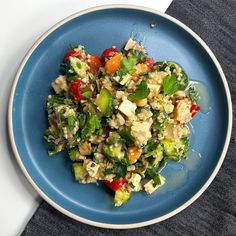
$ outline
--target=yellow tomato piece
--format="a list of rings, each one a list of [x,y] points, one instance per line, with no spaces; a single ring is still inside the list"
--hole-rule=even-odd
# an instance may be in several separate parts
[[[128,152],[127,153],[130,163],[130,164],[134,164],[138,159],[141,155],[141,151],[138,147],[134,146],[132,146],[128,148]]]
[[[107,61],[105,65],[105,69],[108,74],[112,74],[114,73],[120,68],[122,59],[122,54],[120,53],[118,54],[117,54],[111,58],[111,59]]]

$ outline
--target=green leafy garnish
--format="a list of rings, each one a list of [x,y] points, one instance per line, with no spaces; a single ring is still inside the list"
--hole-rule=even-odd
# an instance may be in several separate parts
[[[145,178],[149,179],[153,179],[153,180],[155,184],[155,185],[159,185],[161,184],[160,175],[153,170],[154,169],[147,169],[145,173]]]
[[[76,149],[72,149],[70,150],[69,151],[69,156],[72,161],[75,161],[76,159],[76,153],[77,153]]]
[[[94,134],[96,133],[100,135],[103,133],[103,129],[102,128],[100,119],[96,115],[92,114],[90,116],[89,114],[86,120],[85,126],[83,127],[81,132],[81,136],[83,139],[86,138],[90,137]]]
[[[116,75],[117,75],[121,77],[127,74],[127,73],[131,74],[135,72],[135,66],[138,61],[137,57],[133,56],[129,57],[123,57],[121,64],[121,66],[117,72],[116,71]]]
[[[144,52],[142,51],[137,50],[133,49],[129,49],[131,50],[128,50],[128,53],[132,54],[133,56],[137,58],[138,62],[145,62],[146,60],[146,56]]]
[[[133,144],[134,144],[135,139],[134,138],[127,129],[122,129],[119,133],[122,139],[123,138],[126,142],[128,146],[129,144],[129,146]]]
[[[188,92],[188,94],[189,98],[193,101],[191,102],[197,103],[197,102],[199,99],[199,94],[195,87],[189,87]]]
[[[112,168],[108,168],[106,169],[105,169],[103,173],[105,174],[103,175],[108,175],[113,174],[113,169]]]
[[[86,98],[91,98],[91,91],[89,87],[87,85],[84,89],[83,93],[81,94]]]
[[[134,94],[130,94],[128,97],[128,99],[132,101],[137,100],[143,99],[148,97],[148,96],[150,92],[150,90],[147,85],[146,81],[142,80],[140,84],[138,85],[136,90]]]
[[[176,76],[174,75],[170,75],[166,76],[163,80],[163,91],[165,96],[169,96],[173,94],[179,90],[179,83]]]
[[[68,126],[71,132],[72,131],[73,131],[75,127],[76,121],[77,120],[75,116],[68,116],[67,118]]]
[[[127,72],[131,74],[135,72],[135,66],[138,60],[136,57],[127,57],[129,58],[124,57],[122,60],[122,64],[121,68],[122,68],[127,71]]]

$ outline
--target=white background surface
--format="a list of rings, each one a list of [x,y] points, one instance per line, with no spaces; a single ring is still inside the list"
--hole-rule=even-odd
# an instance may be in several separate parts
[[[1,57],[0,72],[0,80],[1,84],[0,89],[0,130],[1,134],[0,139],[0,187],[1,191],[0,198],[0,235],[6,236],[10,235],[20,235],[28,221],[31,217],[41,200],[40,199],[21,172],[12,153],[8,138],[7,127],[7,114],[8,100],[11,87],[17,69],[22,59],[28,50],[37,39],[40,36],[49,28],[56,23],[66,17],[76,12],[86,8],[105,4],[122,4],[120,3],[140,5],[156,9],[163,12],[167,9],[172,0],[128,0],[124,1],[114,0],[42,0],[10,0],[8,1],[1,1],[0,16],[0,27],[1,31],[0,44],[0,53]]]

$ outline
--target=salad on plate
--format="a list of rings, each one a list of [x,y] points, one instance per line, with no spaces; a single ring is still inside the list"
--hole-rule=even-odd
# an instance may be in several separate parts
[[[198,93],[193,87],[189,86],[189,79],[182,67],[173,61],[155,61],[146,54],[144,47],[133,39],[129,39],[124,48],[119,51],[115,46],[105,49],[101,56],[91,55],[81,45],[71,48],[65,55],[61,68],[61,73],[52,84],[55,93],[48,96],[47,107],[49,126],[45,133],[45,138],[50,145],[49,155],[53,155],[67,149],[68,157],[72,162],[72,169],[77,182],[84,184],[101,182],[114,191],[114,206],[120,206],[128,201],[134,192],[144,191],[148,194],[152,194],[165,183],[165,178],[160,173],[170,159],[177,162],[186,158],[189,147],[189,141],[190,133],[187,125],[200,109],[196,102],[198,98]]]

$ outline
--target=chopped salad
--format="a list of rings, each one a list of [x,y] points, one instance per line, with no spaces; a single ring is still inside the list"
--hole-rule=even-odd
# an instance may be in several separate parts
[[[100,57],[96,55],[90,55],[82,45],[73,47],[65,54],[64,61],[61,66],[61,74],[51,83],[55,93],[48,96],[47,107],[49,126],[45,133],[45,138],[50,145],[49,155],[53,155],[67,149],[68,156],[71,160],[75,180],[83,184],[101,182],[114,191],[114,205],[119,206],[127,202],[134,192],[144,191],[148,194],[152,194],[165,183],[165,178],[160,173],[169,160],[178,161],[186,158],[189,146],[189,137],[190,133],[187,125],[200,109],[196,102],[198,98],[197,91],[189,85],[189,78],[181,66],[171,61],[155,61],[147,55],[143,46],[130,38],[124,48],[120,50],[114,46],[105,50]]]

